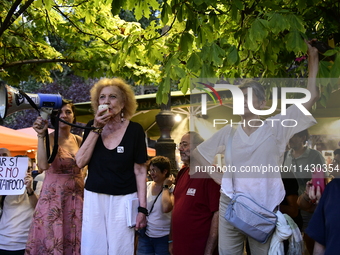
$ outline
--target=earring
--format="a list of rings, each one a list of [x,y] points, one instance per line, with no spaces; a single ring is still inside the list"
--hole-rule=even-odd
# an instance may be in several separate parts
[[[121,122],[124,122],[125,121],[124,114],[125,113],[121,112]]]

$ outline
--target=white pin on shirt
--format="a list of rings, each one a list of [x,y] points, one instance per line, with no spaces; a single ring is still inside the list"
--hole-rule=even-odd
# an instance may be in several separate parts
[[[186,195],[195,196],[196,190],[197,189],[192,188],[188,188]]]
[[[117,153],[124,153],[124,147],[122,146],[118,146],[117,149]]]

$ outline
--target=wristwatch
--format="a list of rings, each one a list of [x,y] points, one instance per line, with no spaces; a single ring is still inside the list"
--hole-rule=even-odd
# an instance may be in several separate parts
[[[163,185],[163,190],[164,188],[169,189],[169,186],[167,185]]]
[[[32,196],[34,194],[34,190],[33,189],[31,193],[30,193],[27,191],[26,191],[28,196]]]

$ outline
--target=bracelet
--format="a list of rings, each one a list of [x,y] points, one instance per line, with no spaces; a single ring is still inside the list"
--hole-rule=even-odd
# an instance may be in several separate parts
[[[169,244],[173,242],[173,240],[169,240],[168,242]]]
[[[94,125],[90,126],[95,128],[91,130],[93,132],[99,135],[101,135],[102,131],[103,131],[103,127],[99,128],[95,127],[93,126]]]
[[[308,194],[306,192],[303,194],[303,199],[304,197],[305,201],[310,202],[311,201]]]
[[[138,212],[140,212],[146,215],[147,216],[148,216],[148,212],[147,208],[141,207],[139,205],[138,210]]]
[[[32,196],[34,194],[34,190],[33,189],[31,193],[30,193],[27,191],[28,196]]]
[[[45,138],[45,135],[39,134],[37,134],[37,137],[40,138]]]

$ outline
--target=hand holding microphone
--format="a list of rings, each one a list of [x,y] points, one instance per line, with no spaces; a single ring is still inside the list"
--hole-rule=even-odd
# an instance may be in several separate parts
[[[109,120],[110,119],[112,118],[112,114],[110,114],[109,107],[109,105],[105,104],[103,104],[98,106],[98,110],[94,119],[94,126],[99,128],[103,128]]]

